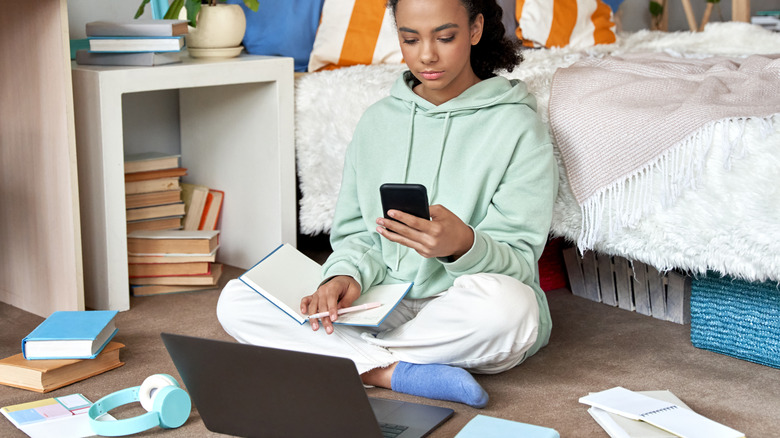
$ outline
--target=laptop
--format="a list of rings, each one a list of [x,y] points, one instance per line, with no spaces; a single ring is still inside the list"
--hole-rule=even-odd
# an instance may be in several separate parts
[[[447,408],[387,399],[368,397],[354,363],[350,359],[165,333],[161,333],[164,344],[185,386],[207,429],[214,432],[245,437],[382,437],[412,438],[425,436],[452,416],[455,411]]]

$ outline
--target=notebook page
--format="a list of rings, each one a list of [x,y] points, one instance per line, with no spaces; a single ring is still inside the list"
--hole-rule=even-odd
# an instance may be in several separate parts
[[[642,415],[647,412],[658,411],[675,405],[671,403],[649,397],[629,390],[621,387],[616,387],[611,389],[588,395],[579,399],[580,403],[586,404],[636,420],[640,420]]]
[[[648,423],[660,428],[668,431],[685,438],[743,438],[744,434],[712,420],[690,410],[687,410],[675,405],[673,407],[653,412],[649,412],[643,415],[642,419]]]

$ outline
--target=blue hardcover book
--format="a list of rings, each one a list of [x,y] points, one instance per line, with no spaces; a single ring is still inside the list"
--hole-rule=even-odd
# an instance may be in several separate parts
[[[22,341],[22,351],[24,358],[28,360],[41,359],[94,359],[118,331],[115,325],[115,317],[119,311],[58,311],[51,315],[27,336]]]
[[[517,422],[510,420],[482,415],[476,415],[454,438],[496,438],[513,437],[536,438],[560,438],[559,433],[553,429],[545,427]]]

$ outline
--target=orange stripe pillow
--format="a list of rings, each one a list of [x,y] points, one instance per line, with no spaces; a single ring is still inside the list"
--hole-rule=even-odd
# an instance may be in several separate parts
[[[309,72],[360,64],[395,63],[403,62],[397,35],[392,17],[386,6],[386,0],[325,0],[320,23],[315,39],[308,67]]]
[[[566,47],[583,48],[598,44],[608,44],[616,41],[615,26],[612,20],[612,12],[610,7],[601,0],[516,0],[516,7],[515,14],[518,24],[516,31],[518,37],[526,47]]]

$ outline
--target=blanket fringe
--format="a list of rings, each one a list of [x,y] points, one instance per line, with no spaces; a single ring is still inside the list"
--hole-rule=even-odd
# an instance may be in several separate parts
[[[707,156],[713,144],[719,126],[722,137],[725,170],[731,170],[732,161],[741,159],[749,152],[743,139],[747,122],[758,122],[758,133],[763,141],[773,132],[777,114],[766,117],[747,117],[727,119],[711,122],[693,133],[669,149],[651,163],[605,187],[583,202],[581,209],[582,216],[580,233],[577,244],[581,252],[591,249],[601,239],[604,224],[610,240],[619,229],[636,227],[642,217],[660,208],[668,208],[687,190],[694,189],[703,171]]]

